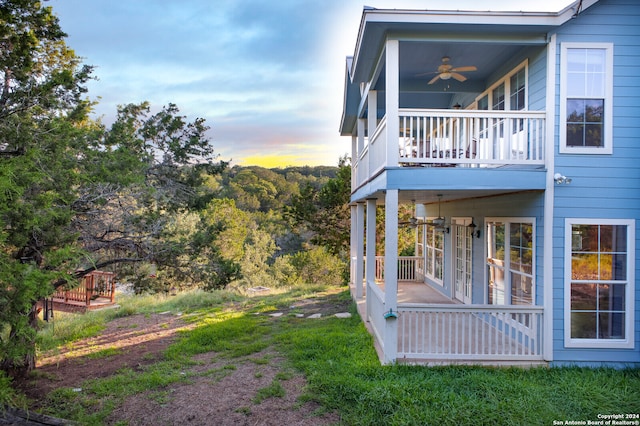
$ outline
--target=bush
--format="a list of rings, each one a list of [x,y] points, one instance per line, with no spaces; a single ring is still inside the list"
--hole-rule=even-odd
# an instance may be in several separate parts
[[[295,270],[299,278],[300,282],[307,284],[315,284],[319,283],[330,286],[337,286],[344,283],[343,273],[346,266],[338,257],[331,254],[323,247],[317,247],[304,252],[299,252],[291,257],[291,263]]]

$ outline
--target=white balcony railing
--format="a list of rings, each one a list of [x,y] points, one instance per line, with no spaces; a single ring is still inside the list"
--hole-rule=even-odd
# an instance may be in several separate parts
[[[425,165],[438,166],[493,167],[508,165],[543,165],[545,161],[545,111],[450,110],[399,109],[399,120],[398,139],[388,140],[387,122],[386,117],[381,120],[374,134],[369,136],[367,146],[359,153],[354,164],[354,172],[357,188],[385,167]],[[391,165],[387,155],[387,143],[398,143],[398,161]]]
[[[422,360],[535,361],[543,361],[543,308],[539,306],[513,306],[453,304],[449,305],[413,304],[400,304],[398,308],[399,315],[398,322],[398,358]]]

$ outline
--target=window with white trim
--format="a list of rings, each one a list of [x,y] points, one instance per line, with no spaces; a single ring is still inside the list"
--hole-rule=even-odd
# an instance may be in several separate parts
[[[560,103],[560,153],[598,154],[612,154],[612,104],[613,82],[613,45],[600,43],[561,43]]]
[[[486,219],[487,265],[487,303],[498,305],[534,305],[534,271],[535,249],[534,220],[522,218]]]
[[[565,233],[565,346],[570,347],[594,347],[633,348],[634,288],[634,233],[635,225],[633,220],[615,220],[567,219]]]

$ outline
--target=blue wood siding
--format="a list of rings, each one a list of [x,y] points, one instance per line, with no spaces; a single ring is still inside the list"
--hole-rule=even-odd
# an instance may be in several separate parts
[[[614,50],[613,131],[613,155],[581,155],[559,154],[558,115],[556,114],[555,171],[572,178],[572,184],[555,186],[553,257],[554,288],[553,292],[554,360],[560,363],[574,363],[597,364],[601,362],[625,363],[640,363],[640,265],[639,251],[640,243],[640,82],[637,75],[640,64],[640,3],[635,0],[602,0],[559,29],[557,33],[557,69],[559,74],[560,54],[560,42],[613,43]],[[636,239],[635,267],[635,348],[631,350],[617,349],[564,349],[564,263],[565,249],[564,234],[565,218],[636,219],[635,235]],[[556,112],[559,110],[559,76],[556,88]]]
[[[483,198],[458,202],[441,203],[441,214],[446,217],[448,222],[454,217],[472,217],[481,232],[480,238],[473,238],[473,249],[472,304],[483,304],[487,302],[486,297],[487,284],[486,269],[486,227],[485,218],[534,218],[536,227],[535,253],[536,257],[535,286],[535,305],[543,305],[543,224],[544,194],[541,190],[522,193]],[[441,290],[448,296],[453,297],[453,264],[453,242],[450,234],[445,234],[445,267],[444,285]],[[427,215],[432,216],[438,216],[438,204],[427,205]]]

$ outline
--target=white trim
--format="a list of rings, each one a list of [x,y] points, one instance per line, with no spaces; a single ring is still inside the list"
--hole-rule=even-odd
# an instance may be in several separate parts
[[[468,227],[473,221],[472,217],[452,217],[451,222],[451,246],[450,248],[452,261],[450,267],[451,269],[452,297],[460,301],[465,304],[471,304],[473,296],[473,272],[474,262],[473,255],[474,239],[473,234],[467,235]],[[461,297],[459,297],[456,286],[457,272],[457,241],[458,235],[455,226],[460,226],[465,230],[465,234],[464,238],[470,238],[471,249],[470,258],[471,266],[467,271],[471,278],[470,282],[469,297],[465,296],[466,289],[462,288]]]
[[[554,270],[553,249],[553,237],[555,193],[554,171],[555,167],[555,128],[556,106],[555,102],[556,96],[557,54],[556,34],[552,34],[547,46],[547,62],[546,113],[546,135],[545,158],[547,170],[546,179],[546,188],[544,196],[543,231],[543,301],[544,311],[543,315],[544,329],[543,336],[544,340],[543,351],[544,359],[549,362],[553,361],[553,307],[554,301],[553,296]]]
[[[559,152],[562,154],[612,154],[613,150],[613,55],[614,47],[612,43],[582,43],[566,42],[560,44],[560,99],[559,122]],[[566,147],[566,127],[567,75],[566,71],[567,67],[567,49],[596,49],[605,50],[605,73],[606,71],[605,81],[604,106],[603,147]]]
[[[520,63],[490,86],[483,92],[475,98],[474,104],[474,109],[477,109],[477,104],[480,99],[486,96],[490,99],[493,91],[502,84],[504,84],[505,90],[505,111],[511,111],[510,106],[511,86],[510,78],[524,68],[525,74],[525,101],[524,110],[528,110],[529,86],[528,57]],[[491,100],[487,103],[490,111],[493,106]]]
[[[634,274],[635,268],[635,219],[595,219],[565,218],[564,245],[564,343],[566,348],[607,348],[634,349],[635,345],[635,278]],[[625,292],[626,305],[625,310],[625,339],[571,339],[571,262],[572,240],[571,225],[627,225],[627,282]]]
[[[431,245],[432,242],[427,239],[428,234],[427,229],[430,229],[434,238],[437,232],[433,226],[426,226],[424,233],[424,253],[425,267],[424,273],[425,277],[429,279],[431,283],[444,287],[445,267],[445,245],[444,236],[442,236],[442,247],[438,249],[435,245]],[[435,253],[436,249],[442,253],[442,260],[441,269],[442,277],[440,278],[435,275],[436,267],[436,263],[434,258],[429,258],[428,254],[430,248]],[[436,215],[431,217],[424,218],[428,221],[436,220]],[[429,273],[429,264],[434,273]]]

